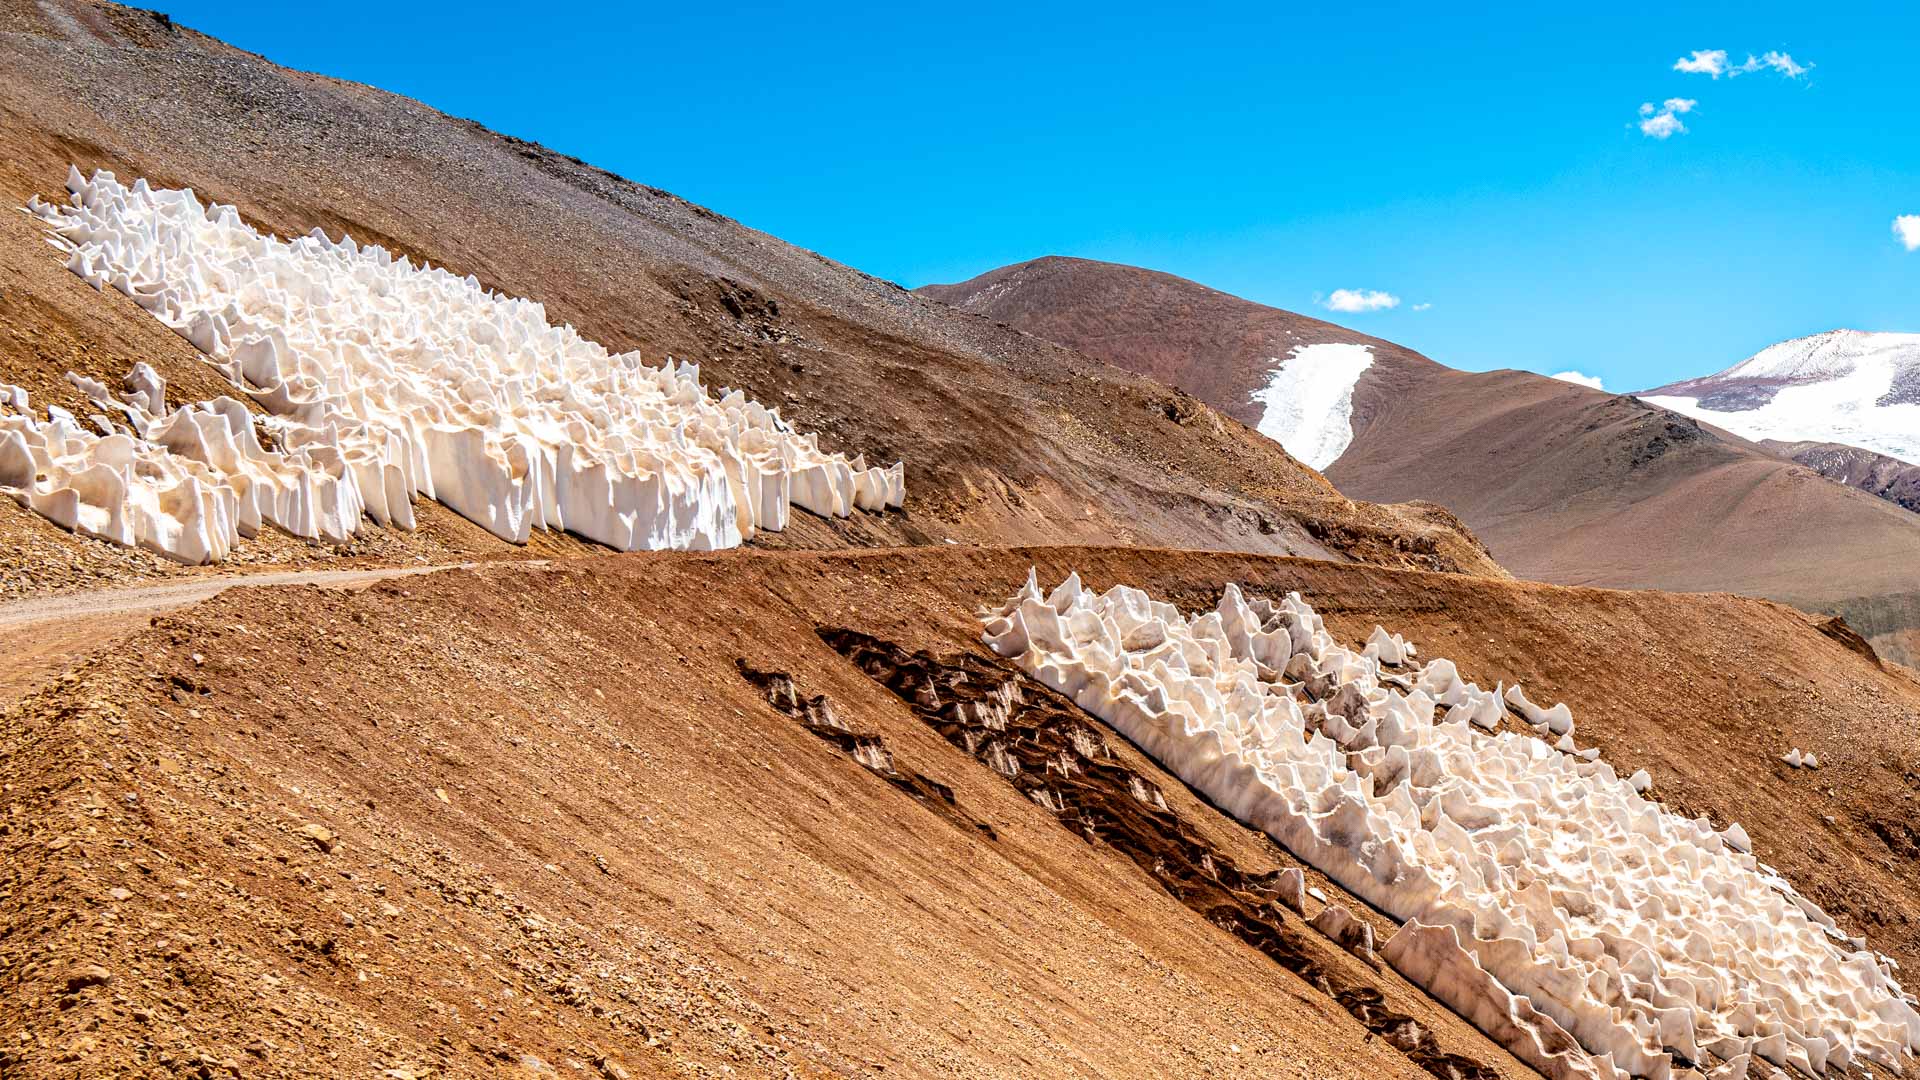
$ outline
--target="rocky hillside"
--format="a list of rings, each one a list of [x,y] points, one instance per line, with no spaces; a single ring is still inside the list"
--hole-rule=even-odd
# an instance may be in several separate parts
[[[1326,460],[1336,482],[1451,500],[1546,572],[1608,580],[1668,559],[1682,584],[1720,560],[1826,587],[1807,545],[1863,589],[1849,618],[1920,626],[1920,589],[1883,588],[1860,567],[1914,566],[1888,505],[1664,410],[1517,373],[1467,376],[1380,341],[1123,267],[1103,304],[1053,324],[1094,335],[1077,346],[862,275],[662,192],[374,89],[284,70],[150,13],[84,0],[0,0],[0,200],[58,199],[70,163],[233,205],[258,230],[345,234],[524,298],[608,349],[695,360],[850,457],[906,462],[906,505],[795,519],[730,550],[610,553],[560,531],[517,545],[422,497],[415,530],[364,525],[348,544],[312,544],[265,527],[216,565],[190,569],[75,534],[0,500],[0,1076],[384,1077],[1271,1077],[1349,1080],[1623,1080],[1609,1053],[1624,1036],[1657,1080],[1785,1075],[1762,1061],[1833,1062],[1830,1080],[1869,1080],[1868,1052],[1914,1066],[1890,972],[1920,964],[1920,684],[1838,621],[1755,598],[1516,582],[1449,511],[1429,502],[1356,503],[1299,459]],[[1453,946],[1372,906],[1179,777],[1258,771],[1260,742],[1313,748],[1312,814],[1394,884],[1468,867],[1487,903],[1549,908],[1572,935],[1466,937],[1522,959],[1580,951],[1582,1016],[1660,997],[1658,1034],[1630,1009],[1572,1036]],[[150,364],[173,405],[228,393],[226,376],[137,302],[159,294],[69,273],[42,217],[0,213],[0,381],[92,425],[83,385]],[[1309,651],[1218,664],[1247,622],[1178,622],[1069,624],[1090,658],[1109,640],[1154,662],[1130,718],[1175,729],[1200,749],[1161,762],[1017,657],[989,650],[980,618],[1034,571],[1200,610],[1232,584],[1267,602],[1297,590],[1318,610]],[[1503,790],[1555,802],[1574,826],[1549,836],[1450,781],[1525,758]],[[1671,953],[1705,966],[1724,944],[1740,954],[1692,1011],[1660,976]],[[336,339],[421,311],[364,297],[326,312]],[[1475,720],[1448,720],[1414,684],[1438,676],[1474,682]],[[1344,810],[1391,803],[1404,836],[1360,845]],[[1706,896],[1716,934],[1652,933],[1683,915],[1662,899]],[[498,391],[475,376],[418,413],[444,417]],[[1395,962],[1413,952],[1465,959],[1452,986]],[[263,280],[252,240],[233,242],[240,290]],[[1577,728],[1528,725],[1517,685]],[[554,365],[553,401],[604,372]],[[1138,374],[1104,360],[1131,336],[1147,347]],[[3,389],[0,430],[24,428],[19,394]],[[1706,853],[1684,890],[1671,888],[1685,849]],[[1471,770],[1437,765],[1440,726]],[[41,465],[2,442],[12,479]],[[1241,735],[1186,720],[1254,717]],[[1235,671],[1230,715],[1212,673]],[[1293,639],[1262,615],[1259,640]]]
[[[1384,560],[1393,564],[1500,573],[1458,522],[1430,507],[1380,508],[1355,505],[1246,428],[1161,385],[905,292],[668,194],[371,88],[289,71],[150,13],[82,0],[0,4],[0,200],[61,199],[69,162],[236,205],[249,224],[288,237],[321,229],[473,276],[486,287],[544,302],[550,316],[609,348],[700,362],[710,384],[742,387],[839,451],[908,464],[907,512],[833,523],[812,519],[760,543],[814,545],[1096,539]],[[64,269],[32,217],[0,214],[0,380],[26,389],[35,405],[93,411],[66,376],[70,370],[115,387],[136,361],[152,364],[182,402],[214,397],[228,389],[187,344],[122,295],[98,293]],[[80,542],[0,499],[0,560],[8,590],[58,588],[177,573],[149,555]],[[339,559],[456,561],[520,553],[431,505],[413,534],[368,527],[345,551],[321,551],[272,533],[242,545],[231,558],[238,565]],[[561,536],[542,537],[537,554],[586,550]]]
[[[1831,478],[1887,500],[1912,511],[1920,512],[1920,466],[1855,446],[1829,442],[1782,442],[1767,440],[1761,444],[1789,459]]]
[[[1920,416],[1920,334],[1866,332],[1843,329],[1778,343],[1718,373],[1673,383],[1636,395],[1663,407],[1682,412],[1750,439],[1795,442],[1829,442],[1858,447],[1920,466],[1920,434],[1916,434],[1916,416]]]
[[[1360,499],[1429,499],[1460,515],[1505,566],[1524,577],[1568,583],[1692,590],[1727,590],[1782,599],[1816,610],[1875,611],[1886,618],[1861,627],[1878,638],[1915,625],[1893,606],[1869,607],[1862,599],[1909,594],[1920,588],[1920,517],[1835,483],[1725,431],[1640,401],[1518,371],[1455,371],[1396,344],[1302,315],[1253,303],[1167,274],[1087,260],[1048,258],[997,269],[965,283],[927,287],[921,292],[1179,387],[1279,439],[1301,434],[1304,446],[1339,451],[1321,468],[1341,490]],[[1303,417],[1287,406],[1303,397],[1323,403],[1321,415]]]
[[[1756,851],[1848,927],[1909,966],[1920,959],[1920,865],[1908,808],[1920,787],[1920,686],[1824,635],[1800,614],[1764,601],[1566,588],[1294,560],[1111,548],[1010,551],[944,547],[919,551],[626,556],[442,572],[344,593],[307,587],[242,589],[100,638],[95,655],[14,700],[3,718],[6,879],[0,890],[0,1054],[24,1076],[92,1075],[96,1063],[232,1075],[622,1075],[747,1073],[751,1075],[1525,1077],[1534,1075],[1392,971],[1367,966],[1271,902],[1271,874],[1299,861],[1206,804],[1098,721],[1029,684],[1015,769],[913,680],[1018,677],[979,643],[975,608],[1004,596],[1035,563],[1050,581],[1077,567],[1098,588],[1122,579],[1194,608],[1235,580],[1261,596],[1303,590],[1347,643],[1385,623],[1488,687],[1500,679],[1573,706],[1586,742],[1624,773],[1645,767],[1668,806],[1750,830]],[[1313,873],[1306,915],[1340,902],[1389,935],[1391,924]],[[1791,746],[1819,753],[1820,771],[1794,770],[1777,760]],[[1088,764],[1065,775],[1045,763],[1059,754]]]

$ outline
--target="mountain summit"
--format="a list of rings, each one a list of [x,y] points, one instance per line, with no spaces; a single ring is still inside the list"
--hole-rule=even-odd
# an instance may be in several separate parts
[[[1845,614],[1887,645],[1895,632],[1920,624],[1920,517],[1814,474],[1716,413],[1688,416],[1661,406],[1674,399],[1618,396],[1523,371],[1466,372],[1447,367],[1405,347],[1312,317],[1252,302],[1169,274],[1112,263],[1049,256],[991,271],[963,283],[927,286],[920,292],[1178,387],[1278,440],[1352,497],[1373,500],[1431,499],[1459,515],[1505,566],[1522,576],[1573,584],[1739,592]],[[1707,403],[1875,389],[1876,417],[1910,411],[1914,368],[1895,365],[1895,335],[1850,335],[1794,350],[1782,345],[1725,374],[1725,389]]]
[[[1668,384],[1636,395],[1648,402],[1701,419],[1751,440],[1840,443],[1872,451],[1920,466],[1920,334],[1866,332],[1842,329],[1778,343],[1715,375]]]

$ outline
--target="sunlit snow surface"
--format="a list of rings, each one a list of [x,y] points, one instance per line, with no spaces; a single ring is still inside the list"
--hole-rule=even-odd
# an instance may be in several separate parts
[[[249,470],[284,473],[299,488],[311,472],[335,501],[328,536],[357,529],[362,509],[379,523],[411,528],[414,495],[436,499],[509,542],[525,542],[533,528],[564,529],[619,549],[719,549],[785,526],[790,506],[835,516],[902,504],[904,472],[831,453],[737,390],[708,395],[693,365],[650,366],[635,353],[616,354],[547,318],[543,305],[486,291],[477,281],[320,233],[289,241],[255,232],[230,206],[204,205],[190,192],[121,185],[110,172],[69,175],[70,204],[31,203],[76,275],[122,292],[195,345],[237,390],[270,413],[280,452],[263,459],[258,445],[240,446]],[[234,492],[218,459],[253,436],[247,410],[236,402],[219,413],[149,408],[124,432],[95,435],[68,417],[14,417],[0,436],[0,487],[64,524],[192,562],[217,560],[236,534]],[[198,470],[155,456],[185,451],[146,440],[149,425],[164,422],[194,446]]]
[[[1405,925],[1380,951],[1386,960],[1555,1080],[1671,1075],[1674,1055],[1742,1064],[1757,1058],[1815,1073],[1856,1060],[1899,1069],[1920,1042],[1920,1019],[1893,978],[1892,962],[1848,940],[1826,914],[1753,856],[1744,830],[1680,816],[1641,796],[1647,778],[1621,779],[1608,764],[1573,751],[1571,711],[1539,709],[1510,687],[1504,696],[1546,732],[1566,731],[1556,747],[1524,734],[1478,731],[1484,711],[1502,696],[1465,682],[1447,659],[1417,663],[1405,642],[1379,629],[1360,652],[1338,646],[1298,593],[1275,604],[1229,586],[1215,610],[1190,617],[1134,588],[1085,591],[1076,575],[1045,595],[1034,578],[1002,607],[982,612],[985,643],[1115,728],[1224,811],[1260,830]]]
[[[267,523],[303,538],[338,544],[349,542],[366,509],[349,465],[334,447],[321,444],[281,451],[262,445],[251,410],[231,396],[170,411],[165,404],[165,383],[151,367],[140,362],[125,379],[126,391],[115,396],[105,385],[69,372],[71,381],[101,410],[88,418],[99,434],[60,409],[50,409],[47,421],[36,420],[26,390],[0,383],[0,491],[64,528],[126,546],[138,546],[192,565],[222,561],[239,537],[252,537]],[[410,505],[403,501],[392,508],[403,515],[393,523],[411,528]]]
[[[1290,356],[1271,372],[1267,386],[1253,393],[1253,400],[1264,403],[1265,409],[1257,427],[1260,433],[1280,443],[1292,456],[1317,470],[1328,468],[1345,452],[1354,437],[1351,423],[1353,391],[1361,375],[1374,363],[1369,346],[1349,344],[1327,343],[1294,347]]]
[[[1644,396],[1643,401],[1700,419],[1749,439],[1835,442],[1864,448],[1920,465],[1920,404],[1878,404],[1904,371],[1910,380],[1920,377],[1920,334],[1835,332],[1780,343],[1713,377],[1713,381],[1734,383],[1741,379],[1796,380],[1803,384],[1782,386],[1768,403],[1754,410],[1724,411],[1701,407],[1698,396]]]

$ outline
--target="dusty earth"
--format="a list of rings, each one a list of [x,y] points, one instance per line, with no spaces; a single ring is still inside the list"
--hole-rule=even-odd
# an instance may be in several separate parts
[[[1763,439],[1760,444],[1781,455],[1815,470],[1828,477],[1861,489],[1912,511],[1920,512],[1920,466],[1858,447],[1828,442],[1786,442]]]
[[[1574,707],[1583,731],[1620,769],[1649,768],[1669,805],[1751,829],[1760,855],[1903,964],[1919,958],[1920,849],[1912,830],[1920,687],[1782,606],[1746,598],[1576,589],[1276,558],[1107,548],[1007,550],[945,547],[884,552],[624,556],[437,572],[342,592],[300,585],[234,589],[136,628],[17,700],[5,717],[0,1046],[21,1075],[94,1075],[113,1063],[150,1071],[293,1075],[685,1072],[706,1075],[1432,1075],[1390,1039],[1372,1034],[1337,995],[1362,989],[1427,1034],[1439,1053],[1506,1076],[1525,1071],[1452,1016],[1275,911],[1284,938],[1268,952],[1206,917],[1124,850],[1138,826],[1090,830],[997,774],[829,640],[836,631],[943,663],[999,666],[975,641],[974,606],[1003,596],[1036,564],[1051,579],[1076,566],[1098,585],[1124,580],[1189,605],[1210,601],[1225,581],[1306,592],[1347,639],[1385,623],[1484,682],[1511,678]],[[1185,834],[1256,878],[1293,860],[1197,800],[1090,717],[1110,760],[1157,788]],[[847,732],[820,732],[795,705],[818,694]],[[1791,744],[1819,752],[1825,768],[1794,772],[1774,759]],[[890,779],[855,758],[861,740],[883,745]],[[769,702],[773,674],[794,688]]]
[[[832,523],[807,517],[734,553],[613,556],[561,535],[515,549],[431,503],[413,534],[368,528],[343,551],[264,533],[222,567],[190,569],[70,535],[0,498],[0,1076],[987,1076],[1532,1077],[1524,1067],[1397,977],[1341,950],[1274,901],[1273,875],[1296,861],[1203,803],[1113,733],[981,649],[973,614],[1038,567],[1209,605],[1226,582],[1307,593],[1346,639],[1386,624],[1484,684],[1521,679],[1537,699],[1565,699],[1616,767],[1650,769],[1670,805],[1748,827],[1762,856],[1910,970],[1920,958],[1919,684],[1840,625],[1737,596],[1631,593],[1515,582],[1446,509],[1353,502],[1225,411],[1075,351],[834,264],[675,197],[373,89],[286,71],[147,12],[77,0],[5,0],[0,23],[0,201],[56,196],[68,161],[193,188],[281,234],[344,230],[529,297],[609,346],[700,359],[715,382],[744,386],[838,448],[908,461],[907,509]],[[116,381],[135,360],[155,364],[180,402],[224,393],[192,349],[126,300],[67,275],[26,215],[0,214],[0,379],[77,409],[67,370]],[[957,707],[1012,683],[1025,687],[1010,738],[987,738]],[[1386,936],[1393,925],[1311,872],[1308,879]],[[1818,752],[1826,767],[1796,773],[1776,760],[1790,745]]]
[[[342,231],[546,304],[550,316],[613,348],[700,362],[710,384],[742,387],[836,449],[908,464],[908,515],[876,515],[763,540],[765,546],[862,546],[943,542],[1120,542],[1237,549],[1502,574],[1459,522],[1436,508],[1356,505],[1268,440],[1172,389],[838,265],[661,191],[370,87],[289,71],[148,12],[82,0],[0,0],[0,204],[61,197],[69,163],[194,190],[208,200],[232,203],[257,227],[283,235]],[[38,404],[91,412],[65,375],[72,370],[115,386],[137,360],[166,376],[174,404],[228,392],[193,349],[122,295],[97,293],[66,270],[29,215],[0,213],[0,380],[26,387]],[[124,583],[178,572],[155,559],[37,529],[29,514],[0,506],[0,578],[13,593]],[[325,552],[273,534],[240,546],[238,564],[297,565],[344,556],[382,563],[472,561],[517,551],[442,511],[415,534],[368,530],[349,552]],[[585,546],[555,537],[537,555],[579,553]]]
[[[1342,491],[1362,499],[1433,501],[1459,515],[1504,566],[1519,576],[1568,584],[1738,592],[1784,600],[1810,610],[1841,612],[1879,642],[1920,624],[1920,518],[1865,482],[1851,488],[1821,476],[1848,477],[1638,401],[1520,371],[1462,372],[1395,344],[1296,313],[1253,303],[1173,276],[1116,264],[1052,257],[1001,268],[960,284],[924,287],[924,293],[1179,387],[1246,423],[1257,423],[1266,406],[1251,397],[1294,346],[1338,341],[1369,346],[1375,361],[1354,388],[1353,445],[1325,472]]]
[[[157,613],[196,603],[235,585],[278,585],[309,584],[329,588],[360,588],[378,581],[428,572],[431,567],[389,567],[368,569],[279,570],[245,574],[198,574],[141,586],[58,593],[0,604],[0,655],[7,659],[0,667],[0,704],[9,702],[115,633],[133,628]]]

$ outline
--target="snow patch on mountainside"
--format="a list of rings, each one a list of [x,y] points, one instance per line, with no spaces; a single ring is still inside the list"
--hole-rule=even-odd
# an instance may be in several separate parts
[[[1836,442],[1868,449],[1914,464],[1920,464],[1920,334],[1835,332],[1779,343],[1716,375],[1664,388],[1679,392],[1639,395],[1648,403],[1692,416],[1750,439],[1789,442]]]
[[[1359,377],[1374,363],[1369,346],[1341,343],[1324,343],[1296,347],[1270,374],[1268,385],[1251,396],[1266,407],[1256,429],[1281,444],[1294,457],[1318,471],[1329,467],[1345,452],[1352,440],[1352,396]]]
[[[1920,1018],[1882,958],[1752,854],[1746,831],[1680,815],[1640,794],[1649,784],[1573,748],[1571,710],[1537,708],[1513,687],[1505,696],[1533,723],[1565,733],[1557,745],[1523,734],[1478,731],[1480,709],[1498,697],[1466,681],[1445,658],[1418,664],[1413,646],[1379,628],[1358,652],[1339,645],[1297,592],[1275,603],[1228,586],[1215,610],[1190,616],[1127,585],[1096,594],[1073,575],[1049,595],[1034,577],[1001,607],[981,611],[985,643],[1106,722],[1225,812],[1268,835],[1404,925],[1380,955],[1537,1068],[1559,1080],[1666,1079],[1676,1062],[1765,1060],[1810,1076],[1858,1063],[1900,1073],[1920,1042]]]

